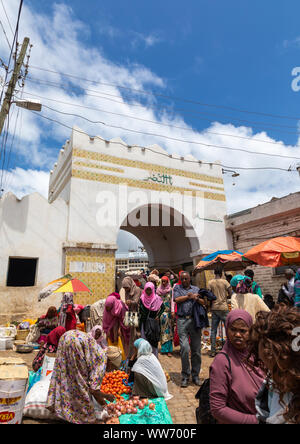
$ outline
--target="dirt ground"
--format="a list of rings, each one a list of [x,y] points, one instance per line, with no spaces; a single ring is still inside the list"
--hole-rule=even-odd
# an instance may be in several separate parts
[[[195,412],[198,402],[195,398],[195,395],[199,388],[190,382],[189,386],[186,388],[180,388],[181,378],[181,364],[179,348],[178,346],[174,351],[172,357],[159,354],[159,359],[162,365],[163,369],[169,373],[171,380],[168,384],[169,392],[174,396],[167,403],[174,424],[196,424]],[[9,357],[7,356],[22,358],[25,362],[29,370],[32,370],[31,365],[37,351],[34,351],[30,353],[18,353],[11,350],[0,351],[0,357]],[[208,377],[209,367],[213,359],[209,357],[206,350],[202,352],[202,367],[200,375],[201,380],[202,380]],[[31,418],[23,417],[23,424],[52,424],[57,422],[55,421],[36,420]]]

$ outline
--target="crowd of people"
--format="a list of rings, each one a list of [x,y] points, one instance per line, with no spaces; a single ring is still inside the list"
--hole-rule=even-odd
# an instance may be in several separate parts
[[[267,294],[263,296],[261,288],[255,281],[253,270],[245,270],[244,274],[223,276],[222,270],[217,269],[205,288],[198,288],[189,272],[181,271],[177,274],[170,270],[160,273],[157,269],[143,276],[143,284],[129,276],[124,277],[115,292],[109,295],[103,303],[102,325],[92,325],[91,331],[85,332],[77,330],[78,314],[85,307],[74,304],[72,293],[64,294],[60,309],[51,306],[46,315],[38,320],[32,331],[39,336],[41,347],[33,362],[34,372],[41,367],[46,353],[57,353],[48,396],[48,408],[59,418],[72,423],[95,423],[94,401],[103,406],[112,396],[101,392],[101,382],[106,372],[126,366],[129,376],[129,381],[133,383],[132,395],[149,398],[163,397],[167,400],[173,396],[169,393],[165,374],[159,361],[159,352],[171,357],[174,345],[180,345],[181,371],[181,387],[186,388],[190,382],[199,387],[203,384],[200,380],[202,340],[201,335],[202,328],[210,326],[208,315],[211,311],[211,349],[209,355],[213,360],[210,368],[209,383],[209,413],[216,423],[300,423],[300,351],[292,347],[294,329],[300,326],[300,268],[296,274],[291,269],[286,272],[287,282],[282,285],[277,303]],[[221,351],[217,351],[216,340],[217,330],[221,321],[225,324],[226,340]]]

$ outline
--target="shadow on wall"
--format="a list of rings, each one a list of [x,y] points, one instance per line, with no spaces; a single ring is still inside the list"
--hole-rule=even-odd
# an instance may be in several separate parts
[[[0,220],[0,227],[4,228],[4,225],[9,226],[10,229],[17,231],[21,233],[25,233],[27,224],[28,211],[29,207],[29,196],[19,199],[12,193],[8,193],[3,197],[2,212],[2,220]]]
[[[60,293],[50,296],[38,303],[38,296],[42,287],[0,287],[0,325],[6,324],[8,322],[17,321],[19,322],[25,319],[35,319],[45,314],[50,306],[54,306],[58,309],[60,307],[62,296]]]

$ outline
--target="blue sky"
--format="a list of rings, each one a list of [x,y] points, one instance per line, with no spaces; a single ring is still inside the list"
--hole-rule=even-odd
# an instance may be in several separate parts
[[[299,140],[300,93],[292,90],[292,69],[300,65],[299,2],[292,0],[288,2],[276,1],[191,0],[187,2],[175,0],[145,2],[116,0],[51,2],[42,0],[25,0],[22,12],[19,41],[27,34],[33,45],[31,56],[31,65],[105,82],[148,91],[150,95],[129,94],[119,87],[105,87],[33,69],[28,70],[33,81],[26,80],[25,92],[49,98],[42,102],[61,111],[78,112],[77,103],[105,108],[115,112],[136,115],[157,122],[153,124],[143,125],[131,119],[114,117],[99,113],[99,119],[148,132],[154,131],[170,136],[219,145],[300,158]],[[10,190],[21,196],[36,190],[47,196],[48,174],[64,141],[70,136],[70,131],[23,111],[18,118],[10,160],[5,169],[5,191]],[[61,121],[71,126],[75,124],[88,132],[110,138],[119,136],[128,142],[147,144],[158,143],[170,152],[193,155],[202,160],[220,160],[226,165],[255,167],[268,166],[288,168],[300,161],[245,153],[170,142],[164,139],[133,135],[128,132],[92,126],[84,120],[63,116],[44,108],[43,114]],[[241,172],[234,185],[230,175],[224,176],[227,194],[228,212],[234,212],[299,190],[300,178],[296,172],[275,171]],[[121,105],[101,99],[92,98],[85,94],[87,88],[112,93],[121,99]],[[19,0],[2,0],[12,25],[16,22]],[[0,56],[5,61],[8,56],[8,46],[1,29]],[[157,97],[154,93],[193,100],[210,106]],[[0,3],[0,18],[11,41],[11,34],[3,9]],[[9,142],[12,137],[17,110],[11,118]],[[72,107],[58,104],[54,99],[75,103]],[[260,113],[294,117],[294,119],[269,117]],[[132,107],[132,100],[144,105],[140,108]],[[83,114],[88,117],[95,114],[87,111]],[[49,82],[40,86],[36,80]],[[239,112],[228,108],[235,108],[249,112]],[[174,125],[188,130],[173,129]],[[51,85],[49,81],[57,83],[58,88]],[[171,127],[158,126],[159,122]]]
[[[86,46],[98,47],[112,63],[126,66],[135,63],[144,65],[165,81],[164,93],[212,104],[226,105],[238,108],[268,113],[291,116],[299,116],[299,95],[295,94],[291,88],[291,69],[300,63],[299,56],[300,42],[295,41],[299,35],[299,2],[293,0],[288,3],[281,1],[253,1],[191,0],[187,3],[172,0],[146,2],[134,1],[84,1],[84,7],[82,1],[75,0],[62,3],[71,6],[75,17],[88,25],[89,31],[82,34],[82,39]],[[201,107],[202,111],[206,111],[212,115],[203,117],[211,118],[214,113],[222,121],[229,121],[220,116],[228,115],[252,121],[279,123],[282,119],[263,118],[205,107]],[[54,2],[42,1],[26,1],[36,12],[52,14]],[[298,135],[269,130],[268,134],[278,140],[282,140],[287,143],[295,143]],[[188,116],[184,119],[197,129],[204,129],[209,125],[208,120],[192,119]],[[289,120],[285,124],[295,126],[295,121]]]

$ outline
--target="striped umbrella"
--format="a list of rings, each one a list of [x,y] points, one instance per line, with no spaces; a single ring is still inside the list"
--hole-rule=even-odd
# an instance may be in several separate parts
[[[54,291],[53,293],[65,293],[69,292],[72,293],[83,292],[87,292],[92,293],[92,291],[84,282],[77,278],[74,278],[65,283]]]
[[[195,268],[195,272],[207,270],[212,270],[219,269],[225,271],[232,271],[245,269],[247,266],[255,264],[254,262],[244,257],[243,253],[235,250],[219,250],[201,259]]]

